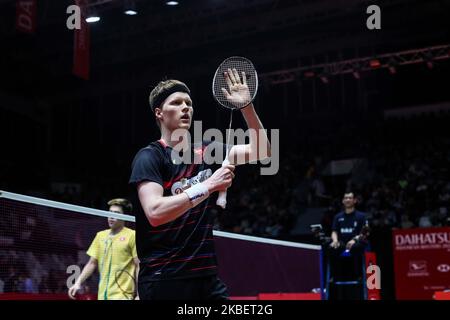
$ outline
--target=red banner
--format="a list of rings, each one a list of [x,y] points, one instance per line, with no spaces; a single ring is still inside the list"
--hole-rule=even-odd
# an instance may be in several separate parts
[[[36,28],[36,10],[37,6],[36,4],[36,0],[17,0],[16,5],[16,28],[18,31],[31,34],[35,32]]]
[[[260,293],[258,296],[258,300],[321,300],[321,296],[320,293]]]
[[[417,299],[426,300],[432,300],[435,292],[450,289],[450,227],[442,228],[429,228],[398,230],[393,230],[394,269],[395,273],[396,295],[397,299],[404,300],[413,300]]]
[[[74,75],[75,75],[86,80],[90,79],[89,78],[90,64],[90,38],[89,25],[85,20],[82,13],[80,29],[75,29],[74,36],[74,52],[73,71]],[[83,13],[84,2],[83,0],[79,0],[75,3],[81,7]]]
[[[13,293],[4,293],[0,294],[0,300],[41,300],[39,301],[46,300],[71,300],[67,293],[59,293],[55,294],[49,293],[50,294],[44,293],[17,293],[11,292]],[[78,294],[75,300],[97,300],[97,294]]]

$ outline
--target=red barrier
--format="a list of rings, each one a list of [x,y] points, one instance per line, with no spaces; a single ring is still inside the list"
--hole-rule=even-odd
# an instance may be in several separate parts
[[[67,294],[39,294],[19,293],[4,293],[0,295],[0,300],[71,300]],[[77,300],[97,300],[97,295],[91,294],[84,295],[77,295]]]
[[[321,295],[318,293],[261,293],[257,296],[259,300],[321,300]]]
[[[70,299],[67,294],[38,294],[18,293],[2,293],[4,294],[0,294],[0,300],[70,300]]]
[[[434,300],[450,300],[450,292],[446,292],[442,291],[443,292],[435,292],[434,297],[433,295]]]
[[[262,293],[257,296],[238,296],[230,297],[230,300],[321,300],[320,294],[316,293]],[[70,300],[67,294],[38,294],[16,293],[5,293],[0,295],[0,300],[65,300]],[[76,300],[96,300],[96,295],[78,295]]]
[[[258,300],[258,297],[256,296],[234,296],[230,297],[230,300]]]

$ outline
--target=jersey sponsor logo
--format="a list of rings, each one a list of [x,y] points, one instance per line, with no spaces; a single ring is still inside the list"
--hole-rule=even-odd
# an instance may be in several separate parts
[[[120,237],[119,240],[121,241],[125,241],[126,239],[126,237]]]
[[[179,194],[183,192],[185,190],[191,187],[191,186],[202,182],[209,178],[212,174],[212,170],[208,168],[208,169],[199,172],[196,176],[189,178],[184,178],[174,183],[173,184],[171,188],[172,195]]]
[[[341,229],[341,234],[353,233],[354,228],[341,228],[340,231]]]

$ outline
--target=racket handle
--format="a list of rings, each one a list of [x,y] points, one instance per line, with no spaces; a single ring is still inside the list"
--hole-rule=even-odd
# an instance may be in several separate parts
[[[227,191],[226,189],[224,190],[219,192],[218,199],[217,197],[216,205],[220,206],[223,209],[225,209],[227,201]],[[229,165],[228,157],[227,159],[226,157],[222,164],[222,167]]]
[[[224,191],[220,191],[216,203],[219,206],[223,209],[225,209],[227,201],[226,196],[227,198],[227,192],[225,189]]]

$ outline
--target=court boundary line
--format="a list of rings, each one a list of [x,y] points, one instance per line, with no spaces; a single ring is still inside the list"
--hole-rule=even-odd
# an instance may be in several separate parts
[[[102,210],[76,205],[50,200],[14,193],[0,190],[0,198],[3,198],[32,204],[36,205],[40,205],[57,209],[61,209],[101,217],[110,217],[135,223],[135,217],[130,215],[121,214],[113,212]],[[284,246],[308,249],[317,250],[321,250],[321,246],[315,245],[267,238],[245,235],[215,230],[212,231],[215,236],[238,240],[242,240],[268,244],[280,245]]]

